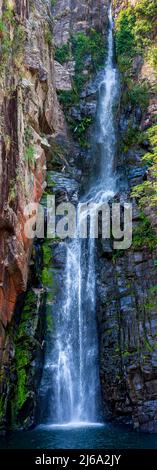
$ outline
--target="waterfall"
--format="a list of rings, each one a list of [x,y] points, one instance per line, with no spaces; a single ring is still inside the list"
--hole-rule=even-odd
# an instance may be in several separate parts
[[[100,419],[99,412],[100,392],[98,340],[96,314],[96,247],[94,238],[82,239],[78,238],[66,242],[66,262],[63,291],[58,294],[59,298],[55,318],[55,329],[57,336],[48,355],[47,367],[51,368],[52,382],[49,386],[49,392],[52,396],[53,406],[49,408],[49,422],[60,425],[68,423],[97,423]],[[96,159],[93,164],[94,177],[91,178],[89,189],[82,199],[83,202],[96,202],[100,205],[104,202],[109,200],[114,195],[116,182],[114,171],[115,143],[115,135],[113,109],[117,91],[117,71],[113,64],[113,54],[112,13],[110,7],[109,16],[108,49],[108,55],[104,70],[101,74],[101,80],[99,84],[99,94],[95,127],[95,132],[93,140],[93,154]]]

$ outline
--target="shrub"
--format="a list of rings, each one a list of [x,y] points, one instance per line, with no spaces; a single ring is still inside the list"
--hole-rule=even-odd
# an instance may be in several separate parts
[[[136,19],[134,11],[131,7],[126,9],[121,11],[116,22],[116,46],[117,54],[119,55],[124,54],[125,56],[128,52],[130,56],[134,56],[135,41],[134,32],[133,27],[134,29]]]
[[[84,117],[79,123],[79,124],[74,120],[70,120],[69,122],[70,126],[78,140],[80,144],[86,147],[86,141],[84,138],[84,136],[87,130],[92,122],[92,118],[88,117]]]
[[[70,47],[70,43],[68,42],[67,44],[63,44],[63,46],[59,47],[56,48],[55,53],[55,60],[62,64],[64,64],[66,61],[70,60],[71,56]]]
[[[132,88],[128,91],[129,98],[133,106],[140,105],[140,107],[144,110],[148,107],[149,101],[149,93],[148,84],[146,83],[139,83],[135,84],[132,84]]]
[[[68,111],[70,107],[78,103],[79,99],[79,97],[77,91],[73,89],[74,90],[68,91],[59,91],[58,94],[60,103],[63,105],[65,111]]]
[[[106,47],[105,46],[105,39],[102,34],[93,29],[92,28],[88,36],[83,33],[79,33],[72,37],[72,51],[74,58],[76,62],[75,77],[75,83],[77,91],[79,92],[82,90],[82,86],[86,81],[88,77],[81,75],[84,69],[84,65],[86,57],[91,56],[91,64],[89,67],[89,72],[92,74],[96,72],[103,64],[105,60]],[[89,75],[88,78],[89,80]]]
[[[130,58],[134,56],[139,52],[145,54],[145,47],[150,46],[152,39],[152,35],[156,33],[156,24],[157,4],[157,0],[150,0],[149,2],[146,0],[139,0],[136,4],[134,8],[129,7],[121,11],[116,22],[116,49],[118,55],[124,54],[125,55],[129,54]]]
[[[135,10],[138,17],[141,16],[148,17],[152,19],[154,18],[155,19],[157,12],[157,0],[140,0],[136,3],[135,8]]]
[[[147,218],[143,212],[142,212],[140,216],[140,221],[133,234],[133,248],[136,249],[146,247],[151,250],[152,250],[156,247],[157,243],[157,236],[148,218]]]

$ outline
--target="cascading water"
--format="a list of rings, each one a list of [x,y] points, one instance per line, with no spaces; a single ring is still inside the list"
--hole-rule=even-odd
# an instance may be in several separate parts
[[[51,349],[47,354],[47,367],[51,367],[52,383],[49,383],[49,394],[51,394],[54,406],[49,406],[49,416],[48,421],[55,424],[78,423],[95,423],[100,420],[99,411],[99,400],[100,394],[97,327],[96,316],[96,300],[95,243],[94,238],[82,239],[78,237],[66,243],[66,260],[64,294],[59,293],[60,298],[57,305],[57,311],[55,319],[55,329],[57,336]],[[113,65],[112,13],[110,7],[109,16],[108,55],[104,71],[101,75],[101,81],[99,85],[99,94],[95,134],[93,141],[93,156],[97,158],[93,163],[93,172],[95,176],[91,178],[89,190],[81,202],[92,202],[100,204],[110,199],[115,193],[114,159],[115,151],[115,134],[113,114],[113,110],[117,89],[117,72]]]

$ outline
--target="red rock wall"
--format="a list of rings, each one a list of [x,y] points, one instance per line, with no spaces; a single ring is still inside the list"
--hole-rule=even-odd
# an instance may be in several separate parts
[[[29,260],[32,242],[25,237],[24,230],[25,217],[23,212],[27,203],[34,202],[39,202],[43,191],[45,176],[45,166],[46,162],[45,151],[42,145],[41,132],[57,135],[64,127],[64,120],[58,103],[54,83],[53,49],[46,36],[48,30],[50,36],[52,29],[52,22],[49,3],[36,0],[32,3],[27,0],[12,1],[13,10],[9,15],[9,19],[5,18],[6,2],[0,0],[0,13],[4,14],[2,18],[11,44],[8,48],[4,66],[0,73],[0,191],[1,195],[0,202],[0,359],[2,352],[6,325],[11,319],[13,313],[17,295],[26,289],[27,284]],[[26,155],[29,145],[33,148],[34,163],[27,162]],[[31,130],[31,143],[25,141],[29,130]],[[3,45],[5,38],[2,30],[1,40]],[[0,59],[4,62],[4,53]]]

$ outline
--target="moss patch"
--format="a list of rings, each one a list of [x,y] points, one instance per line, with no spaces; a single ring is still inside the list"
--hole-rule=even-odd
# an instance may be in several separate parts
[[[38,310],[38,298],[36,293],[32,290],[27,293],[20,321],[17,330],[15,338],[15,355],[12,367],[12,371],[16,378],[14,385],[11,388],[11,427],[18,428],[24,425],[24,421],[29,417],[29,402],[33,403],[33,397],[37,390],[34,387],[37,371],[32,362],[36,359],[37,355],[41,355],[41,339],[44,334],[44,318],[41,304],[41,310]]]

